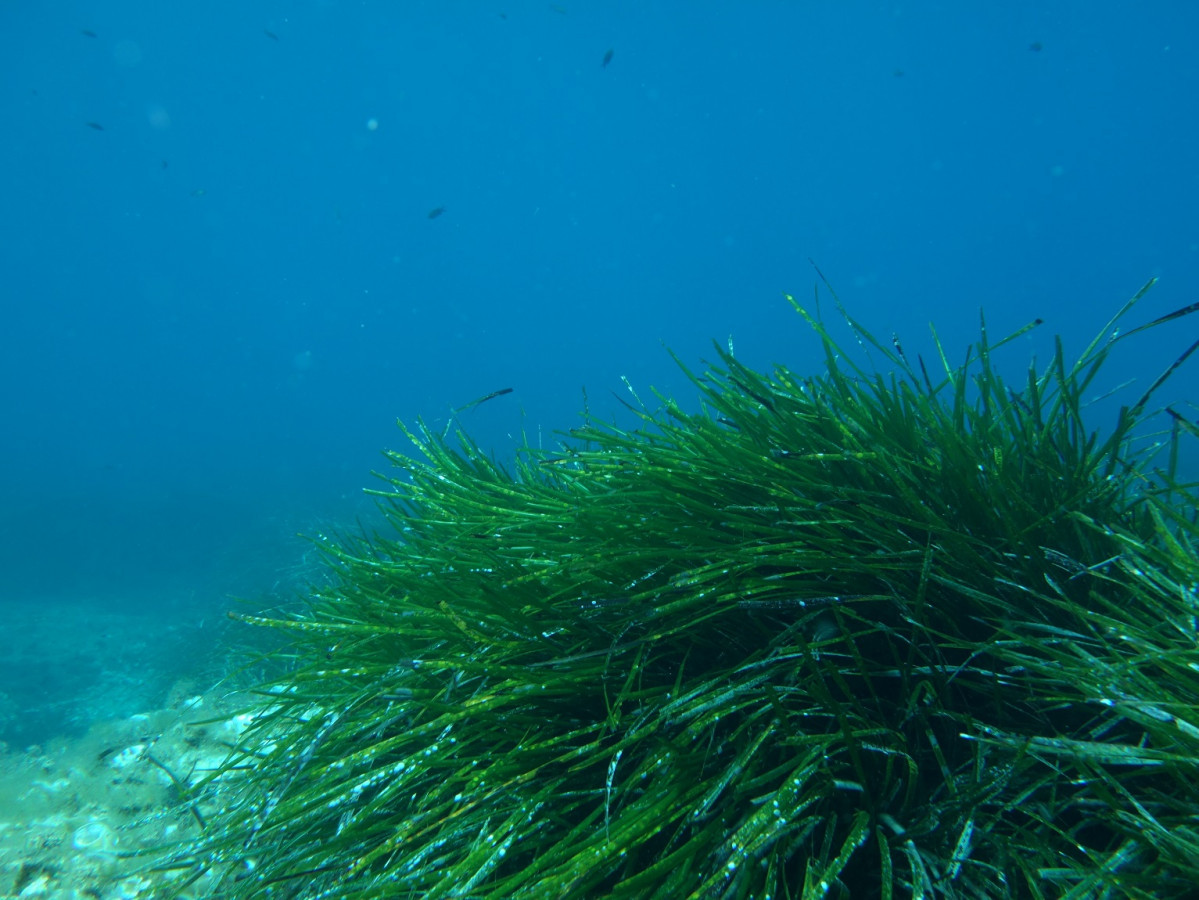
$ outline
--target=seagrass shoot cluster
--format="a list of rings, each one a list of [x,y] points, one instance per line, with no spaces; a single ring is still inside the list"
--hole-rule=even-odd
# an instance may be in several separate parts
[[[219,897],[444,898],[1192,897],[1199,882],[1199,569],[1196,485],[1182,474],[1199,432],[1186,401],[1151,407],[1197,342],[1095,423],[1089,408],[1104,361],[1138,332],[1174,330],[1199,303],[1120,332],[1147,284],[1072,363],[1059,340],[1049,364],[1005,380],[1017,339],[1040,322],[991,343],[984,327],[971,348],[909,359],[896,341],[877,339],[837,303],[841,347],[815,305],[791,304],[824,346],[818,364],[757,372],[724,347],[691,380],[702,401],[692,410],[666,396],[629,400],[621,424],[587,416],[552,450],[529,449],[500,464],[459,431],[445,434],[419,423],[403,430],[418,452],[395,453],[379,494],[391,531],[319,539],[332,575],[293,616],[241,617],[286,634],[287,673],[259,690],[262,703],[209,791],[216,795],[200,838],[168,863],[216,884]]]

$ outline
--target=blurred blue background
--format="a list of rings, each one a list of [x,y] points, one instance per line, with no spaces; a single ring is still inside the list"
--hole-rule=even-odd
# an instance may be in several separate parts
[[[621,379],[694,401],[663,345],[694,366],[728,335],[749,364],[819,371],[819,350],[782,295],[811,300],[817,263],[849,308],[879,336],[900,335],[909,354],[928,353],[930,320],[948,348],[965,353],[984,307],[993,339],[1039,316],[1047,325],[1005,352],[1014,373],[1047,356],[1055,332],[1076,352],[1149,277],[1162,277],[1133,320],[1139,323],[1199,299],[1199,116],[1199,4],[1065,0],[1032,3],[842,2],[427,2],[306,0],[172,4],[113,0],[0,5],[3,237],[0,243],[0,602],[57,628],[98,608],[170,627],[201,627],[240,597],[283,597],[311,556],[298,537],[373,515],[367,488],[383,448],[405,449],[395,419],[444,425],[452,409],[502,387],[514,390],[460,416],[480,444],[506,459],[524,439],[547,444],[578,421],[585,387],[593,413],[620,415]],[[1111,367],[1111,383],[1136,375],[1143,387],[1195,338],[1196,324],[1186,319],[1129,340]],[[1180,370],[1161,396],[1194,416],[1195,366]]]

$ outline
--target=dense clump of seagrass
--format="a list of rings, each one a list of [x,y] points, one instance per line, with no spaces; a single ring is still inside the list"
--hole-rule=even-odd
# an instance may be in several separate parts
[[[958,367],[941,357],[932,373],[850,320],[856,338],[887,358],[890,375],[849,364],[820,321],[796,306],[825,343],[825,374],[756,373],[719,348],[719,363],[695,378],[706,408],[690,414],[668,399],[634,431],[587,420],[560,453],[525,452],[508,473],[463,438],[453,443],[421,426],[410,433],[425,460],[392,454],[398,470],[384,495],[395,535],[324,542],[337,576],[297,619],[254,620],[292,633],[295,669],[274,687],[230,765],[247,771],[219,787],[223,807],[189,860],[229,897],[799,897],[1190,896],[1199,879],[1199,563],[1194,490],[1175,475],[1176,441],[1197,429],[1171,410],[1172,436],[1134,436],[1152,387],[1104,433],[1084,421],[1083,396],[1116,340],[1114,321],[1072,367],[1061,355],[1014,387],[996,373],[986,335]]]

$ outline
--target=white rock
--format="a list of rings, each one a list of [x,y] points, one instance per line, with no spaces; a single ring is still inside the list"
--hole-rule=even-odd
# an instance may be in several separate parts
[[[148,746],[143,743],[139,743],[128,746],[109,757],[108,763],[112,768],[121,769],[127,768],[140,760]]]
[[[250,713],[243,713],[233,717],[225,722],[223,726],[224,730],[234,738],[241,736],[252,723],[255,719],[255,715]]]
[[[109,857],[115,850],[116,841],[115,835],[111,828],[101,821],[93,818],[75,830],[72,842],[75,848],[92,857]]]
[[[49,891],[49,877],[46,873],[41,873],[27,884],[17,896],[22,898],[31,897],[39,897],[48,895]]]
[[[116,896],[122,900],[134,900],[151,887],[151,882],[146,878],[139,876],[131,876],[118,883],[116,890]]]

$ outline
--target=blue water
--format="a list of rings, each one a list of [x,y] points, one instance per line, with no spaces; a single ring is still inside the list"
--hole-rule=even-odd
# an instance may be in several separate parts
[[[1131,320],[1140,323],[1199,299],[1199,4],[1082,0],[988,4],[949,2],[423,2],[302,0],[189,4],[111,0],[0,5],[2,220],[0,251],[0,598],[9,642],[25,648],[0,665],[0,739],[28,740],[116,710],[157,703],[181,666],[196,664],[233,595],[264,605],[287,599],[312,571],[308,545],[298,537],[373,516],[366,488],[385,448],[405,448],[395,419],[445,426],[452,410],[501,387],[514,390],[459,417],[481,445],[506,458],[524,438],[550,446],[583,409],[621,416],[622,375],[647,396],[651,385],[694,402],[664,345],[695,366],[730,334],[747,363],[819,371],[818,348],[782,295],[811,300],[818,264],[850,309],[884,339],[896,332],[910,355],[929,352],[928,322],[959,356],[976,336],[982,306],[992,339],[1040,316],[1047,325],[1005,352],[1013,374],[1050,353],[1055,332],[1076,352],[1150,276],[1162,279]],[[1148,382],[1198,336],[1199,322],[1183,319],[1122,344],[1107,380]],[[1154,398],[1195,417],[1196,360]],[[99,620],[112,640],[79,655]]]

